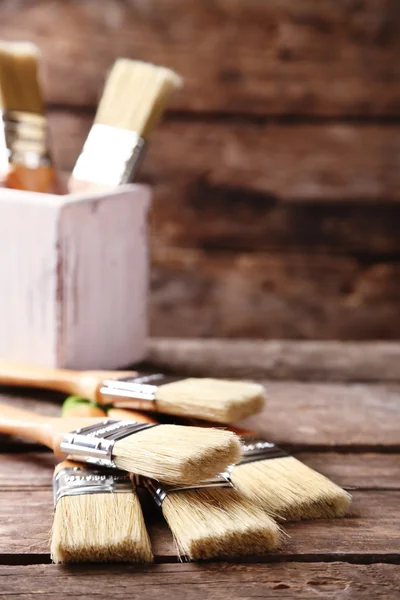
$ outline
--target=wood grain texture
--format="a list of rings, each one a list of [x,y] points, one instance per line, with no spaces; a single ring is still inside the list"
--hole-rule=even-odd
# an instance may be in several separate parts
[[[357,382],[400,382],[400,344],[396,342],[344,342],[331,340],[327,341],[258,340],[242,339],[229,340],[221,339],[185,339],[149,338],[147,348],[148,364],[163,369],[200,376],[266,378],[287,380]]]
[[[294,457],[331,479],[341,486],[349,489],[370,490],[400,490],[400,454],[370,453],[304,452],[295,452]],[[29,453],[1,453],[0,485],[3,490],[32,489],[48,489],[51,483],[54,467],[58,461],[51,453],[42,451]]]
[[[288,535],[280,549],[262,556],[253,557],[254,562],[270,561],[274,557],[284,557],[292,559],[294,555],[313,556],[317,560],[322,555],[329,555],[331,561],[337,559],[363,557],[365,561],[368,556],[379,555],[382,559],[386,555],[400,555],[400,491],[354,491],[353,496],[352,516],[346,518],[295,523],[288,523],[284,527]],[[49,542],[53,513],[51,489],[21,489],[0,491],[0,555],[39,555],[38,562],[49,553]],[[146,520],[152,541],[154,554],[162,560],[172,559],[178,560],[170,531],[160,515],[154,512],[152,508],[146,512]]]
[[[173,248],[154,248],[152,255],[152,276],[150,304],[150,331],[152,335],[171,337],[202,337],[318,339],[398,339],[400,335],[400,262],[371,264],[364,265],[354,258],[288,253],[236,253]]]
[[[195,214],[203,216],[206,221],[212,207],[217,211],[223,209],[232,224],[238,219],[237,210],[241,218],[250,221],[252,212],[257,211],[257,216],[280,202],[286,203],[357,202],[400,201],[400,155],[399,126],[395,124],[305,123],[275,123],[242,119],[219,119],[204,117],[195,121],[175,116],[167,120],[155,131],[141,170],[141,177],[152,184],[155,190],[155,214],[172,217],[193,226]],[[49,115],[56,161],[62,170],[71,170],[82,148],[93,119],[93,111],[53,110]],[[246,200],[249,205],[246,212],[241,205]],[[219,221],[213,226],[221,228]]]
[[[310,600],[317,598],[351,598],[355,600],[368,600],[372,597],[377,600],[398,600],[400,596],[398,566],[381,564],[371,565],[351,565],[343,563],[326,564],[317,562],[313,564],[294,564],[290,563],[265,565],[207,564],[154,565],[145,567],[112,565],[98,566],[72,566],[67,569],[53,565],[28,565],[23,570],[25,577],[21,577],[21,568],[14,566],[0,566],[0,598],[8,599],[18,591],[18,600],[29,600],[39,596],[45,600],[58,599],[60,589],[67,587],[69,600],[92,600],[94,581],[96,582],[96,599],[107,600],[111,597],[115,599],[149,600],[155,597],[165,600],[173,595],[177,600],[197,600],[200,596],[206,600],[221,600],[233,597],[237,600],[248,600],[256,598]]]
[[[38,43],[44,55],[47,101],[65,104],[95,104],[102,85],[104,74],[117,56],[126,56],[164,64],[177,70],[185,79],[185,90],[176,98],[175,108],[187,111],[206,111],[267,114],[368,115],[398,114],[400,97],[398,60],[399,42],[397,31],[400,17],[397,3],[387,0],[369,0],[361,2],[307,0],[299,3],[294,0],[268,2],[221,0],[188,6],[184,0],[169,0],[160,4],[154,0],[108,1],[100,12],[96,0],[87,0],[83,3],[56,1],[35,3],[25,0],[14,4],[5,3],[0,32],[2,39],[30,39]]]

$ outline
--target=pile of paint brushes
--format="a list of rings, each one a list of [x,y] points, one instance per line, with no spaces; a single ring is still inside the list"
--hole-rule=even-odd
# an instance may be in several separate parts
[[[342,516],[348,509],[351,497],[344,490],[254,433],[235,429],[227,425],[259,412],[264,403],[264,389],[256,383],[207,379],[166,380],[162,375],[142,376],[132,372],[83,372],[4,365],[0,366],[0,384],[30,386],[61,391],[76,396],[65,403],[62,418],[48,418],[4,405],[0,406],[0,432],[22,436],[50,447],[63,461],[56,467],[53,480],[55,507],[51,552],[54,562],[105,561],[149,562],[153,556],[136,488],[142,488],[160,508],[173,534],[179,555],[194,560],[265,553],[277,547],[282,537],[281,521]],[[127,59],[118,59],[110,71],[92,128],[67,186],[72,191],[88,185],[114,186],[133,181],[149,135],[159,120],[172,93],[182,82],[170,69]],[[4,187],[41,192],[63,191],[51,158],[44,106],[38,77],[39,57],[36,46],[25,43],[1,43],[0,48],[0,104],[3,124],[5,160],[0,176]]]
[[[352,498],[343,489],[256,434],[222,424],[260,412],[264,402],[264,388],[252,382],[192,378],[167,382],[160,374],[141,376],[134,372],[83,372],[6,365],[0,366],[0,384],[32,386],[78,394],[69,398],[64,404],[61,418],[48,418],[0,404],[0,432],[23,436],[46,445],[65,460],[56,467],[53,481],[55,508],[51,552],[54,562],[103,561],[152,561],[152,551],[136,489],[143,488],[161,510],[173,534],[179,555],[192,560],[260,554],[278,547],[283,535],[280,521],[344,516]]]

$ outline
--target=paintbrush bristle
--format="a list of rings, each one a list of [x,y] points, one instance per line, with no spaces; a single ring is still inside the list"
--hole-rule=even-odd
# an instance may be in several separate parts
[[[39,51],[36,45],[28,42],[0,42],[0,106],[3,111],[15,111],[24,112],[42,115],[44,111],[43,99],[39,82],[38,68],[39,64]]]
[[[135,492],[117,494],[119,493],[105,493],[64,496],[56,504],[52,534],[51,551],[52,560],[56,563],[87,562],[151,562],[153,558],[150,541],[147,533],[139,500]]]
[[[103,94],[95,118],[96,123],[134,131],[145,139],[149,133],[155,126],[160,118],[166,104],[175,89],[181,86],[182,80],[177,74],[168,68],[156,66],[148,63],[122,58],[118,58],[114,64],[107,79]]]
[[[323,518],[344,516],[348,511],[351,500],[350,494],[324,476],[305,465],[294,457],[288,456],[280,458],[266,459],[235,466],[232,471],[231,478],[234,485],[252,501],[259,505],[272,515],[289,520]]]
[[[208,490],[194,490],[183,492],[168,493],[162,504],[162,512],[172,532],[178,548],[179,554],[193,560],[221,557],[250,555],[264,553],[278,546],[280,539],[280,528],[265,512],[253,505],[236,490],[232,489],[212,489]]]
[[[120,469],[154,478],[167,483],[177,483],[192,484],[210,478],[225,470],[228,466],[237,462],[241,455],[241,445],[238,436],[229,431],[215,428],[188,427],[176,425],[159,425],[154,427],[137,432],[116,442],[113,449],[114,462]]]
[[[183,380],[159,386],[156,393],[157,411],[169,414],[194,417],[224,423],[239,421],[258,412],[263,408],[265,392],[263,386],[254,382],[221,380],[206,378],[189,378]]]

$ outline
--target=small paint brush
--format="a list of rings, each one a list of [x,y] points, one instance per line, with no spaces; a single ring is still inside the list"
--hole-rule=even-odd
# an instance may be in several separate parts
[[[0,43],[0,105],[4,130],[8,166],[3,183],[5,187],[29,191],[55,193],[59,192],[59,186],[50,154],[48,142],[48,123],[45,115],[44,106],[39,78],[39,50],[35,45],[29,42],[4,42]]]
[[[202,428],[170,425],[160,425],[116,420],[92,418],[55,418],[43,416],[2,404],[0,408],[0,432],[28,438],[51,448],[58,456],[105,467],[114,467],[140,475],[150,476],[168,483],[192,483],[215,476],[229,465],[238,461],[241,455],[241,446],[238,437],[233,433],[215,428],[206,429]]]
[[[73,191],[82,187],[82,183],[115,186],[133,181],[146,144],[151,133],[160,119],[174,90],[182,85],[182,79],[170,69],[144,62],[122,58],[118,58],[109,73],[93,124],[81,154],[78,159],[68,186]]]
[[[88,399],[100,405],[112,405],[116,407],[197,418],[218,423],[226,423],[241,420],[258,412],[264,407],[265,391],[262,385],[245,381],[233,381],[204,378],[168,378],[161,374],[141,375],[133,371],[76,371],[61,369],[48,369],[24,365],[17,365],[0,362],[0,384],[4,385],[34,387],[59,391]]]
[[[88,465],[82,465],[69,461],[64,461],[55,468],[53,483],[55,512],[52,531],[51,552],[52,560],[56,563],[99,562],[152,562],[153,558],[150,541],[146,528],[139,500],[130,477],[127,473],[113,469],[101,469]]]
[[[351,501],[351,495],[326,477],[307,466],[272,443],[252,432],[230,428],[240,434],[243,444],[243,458],[231,471],[232,481],[236,488],[252,501],[274,516],[287,520],[313,519],[344,516],[348,512]]]

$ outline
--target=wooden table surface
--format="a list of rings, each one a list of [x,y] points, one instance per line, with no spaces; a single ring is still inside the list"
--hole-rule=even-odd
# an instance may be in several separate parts
[[[12,599],[125,599],[183,598],[188,599],[307,598],[335,598],[400,599],[400,370],[396,367],[400,353],[400,345],[390,344],[285,343],[285,353],[277,342],[202,342],[153,340],[150,345],[150,357],[157,365],[175,367],[178,373],[194,372],[201,375],[212,370],[220,375],[232,376],[240,364],[266,385],[269,401],[262,415],[248,421],[269,439],[291,450],[295,456],[352,492],[354,499],[352,513],[347,518],[286,524],[289,536],[279,551],[244,561],[193,563],[180,563],[167,527],[158,514],[147,514],[156,559],[154,565],[89,565],[57,566],[50,563],[49,541],[52,518],[51,478],[55,460],[43,449],[3,435],[0,439],[0,599]],[[1,389],[0,400],[57,415],[62,396],[48,393]],[[370,367],[366,374],[362,356]],[[189,345],[193,359],[190,366]],[[276,359],[275,367],[268,356]]]

